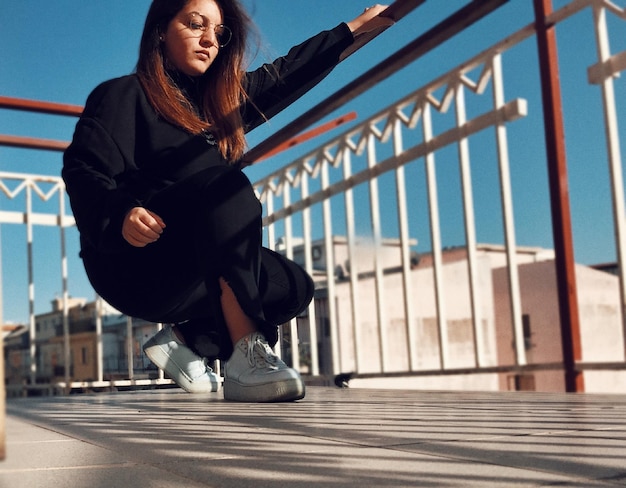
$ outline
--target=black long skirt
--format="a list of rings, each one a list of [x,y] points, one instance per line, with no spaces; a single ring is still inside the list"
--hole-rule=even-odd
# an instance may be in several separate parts
[[[99,254],[83,250],[83,258],[87,274],[95,290],[110,304],[127,315],[156,322],[178,323],[188,345],[209,359],[228,359],[233,349],[221,310],[219,281],[220,276],[228,283],[245,313],[252,318],[272,346],[277,340],[277,325],[288,321],[302,312],[311,301],[314,289],[312,280],[301,267],[277,253],[262,247],[261,206],[247,177],[235,167],[217,166],[198,172],[154,195],[144,206],[162,217],[167,226],[159,240],[142,248],[129,247],[123,253]]]

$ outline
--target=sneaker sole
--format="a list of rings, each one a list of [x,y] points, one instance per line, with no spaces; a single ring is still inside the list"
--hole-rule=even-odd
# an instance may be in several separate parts
[[[180,376],[181,369],[165,351],[158,345],[154,345],[143,349],[145,353],[152,362],[159,368],[166,372],[175,383],[189,393],[206,393],[219,391],[219,383],[211,384],[211,388],[207,388],[206,385],[195,385],[184,376]]]
[[[270,402],[288,402],[302,399],[305,395],[305,385],[301,380],[294,378],[265,384],[253,385],[244,385],[232,380],[226,378],[223,385],[224,391],[224,399],[230,401],[263,403]]]

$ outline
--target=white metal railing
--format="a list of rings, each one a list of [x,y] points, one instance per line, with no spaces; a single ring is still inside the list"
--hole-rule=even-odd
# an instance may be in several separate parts
[[[71,376],[69,298],[68,260],[66,248],[66,230],[75,226],[75,220],[67,211],[67,198],[64,183],[61,177],[5,172],[0,172],[0,192],[6,199],[8,203],[3,205],[6,210],[0,210],[0,224],[8,225],[26,225],[26,266],[28,293],[28,330],[29,342],[26,374],[29,387],[34,388],[41,382],[38,373],[37,348],[42,346],[38,341],[35,307],[36,287],[33,246],[34,242],[34,230],[35,226],[57,227],[59,231],[60,270],[62,302],[63,360],[64,381],[56,385],[39,385],[44,388],[67,390],[74,388],[100,388],[112,386],[120,386],[160,384],[172,384],[171,380],[165,380],[161,371],[154,380],[135,379],[133,342],[129,338],[133,338],[133,320],[128,316],[126,320],[126,349],[127,379],[105,381],[103,367],[102,318],[105,314],[101,305],[101,299],[97,299],[97,311],[94,316],[96,332],[97,375],[95,379],[88,381],[73,381]],[[0,278],[0,295],[6,282]],[[43,202],[38,209],[36,209],[35,201]],[[3,251],[7,251],[6,246],[2,246]],[[11,249],[10,253],[15,253],[16,249]],[[8,385],[9,390],[16,385]],[[50,257],[54,252],[50,249]]]
[[[322,203],[326,256],[333,256],[331,198],[336,195],[344,196],[346,231],[350,263],[356,263],[356,232],[354,226],[356,210],[352,192],[357,185],[365,183],[369,186],[371,225],[374,246],[379,247],[382,240],[380,208],[377,179],[386,172],[395,172],[398,186],[397,208],[401,241],[405,308],[407,312],[407,336],[411,338],[411,295],[409,275],[409,243],[404,166],[420,158],[424,158],[427,172],[432,246],[434,254],[434,264],[440,344],[442,349],[441,366],[445,368],[449,362],[444,283],[441,276],[443,266],[436,179],[436,152],[448,145],[457,145],[459,154],[463,186],[466,237],[470,253],[469,260],[477,367],[485,364],[480,348],[482,343],[476,276],[476,247],[468,140],[470,136],[490,127],[496,128],[507,241],[509,250],[511,293],[513,299],[512,316],[517,334],[523,338],[515,260],[515,241],[505,124],[526,114],[526,102],[520,99],[505,102],[500,54],[511,41],[507,40],[401,100],[325,145],[277,172],[255,183],[260,199],[267,204],[268,214],[265,220],[271,245],[276,234],[274,227],[279,220],[285,220],[284,233],[287,255],[293,254],[292,218],[297,212],[309,213],[314,205]],[[482,96],[491,83],[491,109],[470,120],[466,118],[465,90]],[[377,320],[379,324],[386,324],[383,285],[383,269],[380,262],[374,261],[374,272],[376,287]],[[350,272],[352,323],[355,338],[359,338],[358,272],[354,269]],[[454,105],[457,125],[441,133],[433,134],[432,112],[446,113]],[[337,348],[337,325],[333,299],[328,300],[331,323],[334,373],[342,371]],[[382,325],[378,329],[382,369],[384,373],[387,353],[385,329]],[[366,156],[367,166],[354,174],[351,165],[351,157]],[[334,296],[334,265],[327,265],[328,297]],[[377,145],[393,145],[389,157],[377,160]],[[329,167],[342,168],[341,178],[334,182],[329,180]],[[319,191],[309,195],[309,178],[319,178]],[[518,354],[518,364],[526,364],[522,339]],[[409,137],[420,141],[405,148],[402,142]],[[408,340],[409,357],[414,358],[414,340]],[[300,190],[299,200],[292,202],[291,190]],[[277,195],[284,201],[281,209],[275,209]],[[474,82],[469,75],[477,70],[480,76]],[[306,265],[309,272],[313,272],[310,260]],[[305,256],[310,255],[310,250],[305,250]],[[414,134],[421,129],[421,136]],[[311,239],[305,236],[305,244]]]
[[[24,195],[24,211],[12,210],[0,210],[0,224],[24,224],[26,228],[26,233],[29,315],[29,331],[30,341],[29,356],[30,360],[29,379],[33,385],[36,381],[36,338],[37,334],[35,324],[35,285],[33,269],[33,229],[35,225],[52,226],[58,226],[60,234],[61,275],[64,309],[64,317],[63,324],[65,347],[65,364],[69,364],[69,326],[67,318],[68,279],[67,272],[67,260],[65,236],[65,229],[75,224],[72,216],[67,215],[64,184],[60,177],[42,176],[14,173],[0,172],[0,190],[7,199],[14,200]],[[37,197],[44,202],[48,202],[55,198],[59,199],[56,214],[48,212],[33,212],[33,197]],[[0,277],[0,294],[3,289],[2,282]],[[67,376],[70,368],[65,368]]]
[[[290,258],[301,251],[304,268],[318,280],[318,296],[308,309],[306,321],[290,323],[291,362],[296,368],[302,365],[298,335],[309,335],[309,373],[314,376],[347,372],[414,373],[423,370],[415,324],[419,315],[412,278],[412,208],[409,201],[417,190],[408,171],[416,166],[423,168],[432,255],[433,291],[438,346],[437,365],[429,369],[431,374],[459,369],[454,352],[450,350],[449,305],[452,300],[444,264],[438,170],[443,164],[441,152],[453,148],[457,155],[462,196],[464,238],[467,251],[468,306],[470,311],[473,350],[471,364],[462,365],[465,372],[497,371],[488,337],[483,336],[486,314],[479,279],[480,259],[476,234],[475,198],[472,178],[473,160],[469,142],[474,136],[488,129],[493,130],[498,170],[510,318],[515,339],[515,368],[529,365],[524,337],[507,129],[508,124],[526,115],[527,105],[524,99],[505,100],[502,59],[508,50],[535,35],[533,23],[323,145],[254,184],[265,207],[266,240],[271,248],[281,237],[284,251]],[[0,210],[0,225],[26,225],[27,235],[30,359],[29,375],[32,384],[36,378],[35,288],[32,250],[34,226],[57,226],[61,235],[61,273],[63,300],[64,364],[69,365],[68,281],[65,230],[75,224],[68,212],[61,178],[0,172],[0,191],[9,202],[24,197],[24,210]],[[626,338],[626,288],[623,270],[626,250],[624,190],[614,79],[626,68],[626,52],[611,54],[608,41],[607,13],[626,20],[625,9],[607,0],[576,0],[550,15],[549,22],[559,23],[588,7],[593,9],[599,61],[588,69],[589,83],[601,85],[602,91],[620,276],[622,320]],[[386,292],[388,261],[375,252],[369,265],[360,264],[363,228],[358,224],[367,219],[367,234],[374,250],[385,246],[385,219],[381,210],[390,200],[380,193],[380,180],[389,177],[396,191],[392,210],[396,220],[398,257],[405,347],[399,350],[390,336],[389,298]],[[168,383],[161,375],[156,381],[135,380],[130,340],[127,349],[128,379],[117,382],[103,381],[102,323],[98,322],[98,379],[93,382],[72,383],[67,366],[64,386],[78,387]],[[59,198],[55,212],[33,211],[33,197],[46,202]],[[363,324],[375,322],[373,337],[368,344],[377,344],[377,358],[370,357],[362,336],[372,331]],[[326,263],[323,269],[314,269],[313,251],[320,241]],[[328,320],[329,344],[318,350],[319,325]],[[364,274],[374,283],[371,299],[365,299],[361,290]],[[481,112],[468,116],[467,97],[480,99]],[[349,302],[349,323],[339,323],[339,306],[343,307]],[[345,236],[344,262],[337,256],[337,236]],[[318,357],[329,352],[331,369],[322,368]],[[346,260],[351,265],[341,280],[336,271]],[[358,198],[365,188],[368,197],[366,205]],[[398,355],[405,355],[404,366],[398,369]],[[133,328],[129,318],[126,334],[131,337]]]
[[[367,211],[354,205],[353,191],[359,184],[369,187],[369,218],[371,237],[375,246],[381,242],[379,178],[387,172],[395,172],[397,196],[398,233],[401,249],[403,303],[406,327],[408,371],[416,370],[415,336],[411,325],[414,315],[409,265],[409,229],[404,166],[421,159],[427,175],[428,201],[440,353],[440,368],[445,369],[451,366],[446,315],[448,295],[443,277],[442,243],[436,172],[436,153],[446,146],[457,146],[462,186],[465,238],[468,254],[469,284],[475,355],[475,369],[490,367],[490,359],[485,351],[477,268],[477,242],[471,178],[471,161],[468,141],[471,136],[490,127],[495,128],[511,317],[515,338],[515,366],[527,366],[522,316],[506,124],[526,114],[526,102],[520,99],[505,101],[501,56],[511,48],[534,35],[534,24],[530,24],[474,58],[404,98],[321,147],[254,184],[267,212],[265,220],[269,246],[276,242],[277,225],[283,221],[283,239],[287,255],[293,255],[293,219],[299,215],[302,220],[304,242],[305,268],[312,274],[310,215],[320,204],[325,256],[333,256],[333,235],[338,233],[333,224],[334,196],[343,195],[345,214],[345,228],[338,232],[347,236],[348,255],[353,268],[350,273],[350,305],[354,344],[354,363],[347,368],[341,360],[336,302],[335,263],[327,263],[325,285],[328,297],[328,318],[330,322],[333,375],[350,370],[362,371],[359,352],[363,313],[359,301],[359,273],[354,268],[356,261],[356,240],[355,221]],[[606,15],[613,14],[624,20],[626,10],[607,0],[577,0],[552,13],[545,23],[559,23],[588,7],[593,8],[599,62],[589,69],[589,82],[602,85],[617,240],[619,268],[624,270],[624,196],[615,95],[613,87],[614,79],[626,67],[626,52],[613,55],[609,51]],[[382,265],[374,258],[374,281],[381,374],[387,371],[387,322]],[[465,100],[466,92],[491,97],[491,108],[468,121]],[[433,133],[432,113],[446,113],[453,106],[457,124],[443,132]],[[626,289],[623,270],[620,274],[622,317],[625,321]],[[352,158],[365,156],[366,166],[355,173],[352,168]],[[315,319],[311,314],[309,337],[316,338]],[[340,177],[333,181],[329,175],[332,168],[341,168]],[[312,371],[319,371],[316,353],[313,357]],[[310,191],[311,180],[317,180],[317,191]],[[420,142],[405,144],[406,139],[417,140],[421,128]],[[471,77],[478,71],[476,82]],[[309,315],[316,310],[312,304]],[[384,145],[393,147],[385,152]],[[283,200],[279,208],[276,200]]]
[[[613,55],[610,49],[607,21],[607,13],[613,14],[626,21],[626,8],[621,8],[610,2],[594,1],[593,6],[598,62],[588,69],[589,83],[600,85],[602,90],[604,121],[610,173],[617,255],[620,272],[620,289],[623,326],[623,333],[626,338],[626,280],[625,276],[626,254],[626,217],[623,172],[616,104],[614,81],[626,67],[626,50]],[[626,354],[626,340],[623,347]]]

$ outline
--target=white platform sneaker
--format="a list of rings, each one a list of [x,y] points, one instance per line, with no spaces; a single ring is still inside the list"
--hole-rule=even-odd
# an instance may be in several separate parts
[[[191,393],[203,393],[214,392],[219,389],[220,379],[207,364],[207,360],[199,356],[179,340],[170,325],[166,326],[153,337],[144,344],[143,350],[151,361],[170,376],[181,388]]]
[[[246,402],[280,402],[293,401],[303,398],[305,394],[305,385],[297,371],[289,367],[275,355],[262,334],[254,333],[243,338],[235,345],[233,354],[224,367],[224,396],[226,400]]]

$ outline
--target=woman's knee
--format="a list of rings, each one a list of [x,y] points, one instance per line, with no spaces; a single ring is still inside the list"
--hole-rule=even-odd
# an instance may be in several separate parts
[[[289,320],[303,312],[309,306],[314,294],[314,282],[308,273],[299,265],[283,256],[264,248],[262,252],[261,281],[261,293],[264,310],[269,320],[279,323]]]

